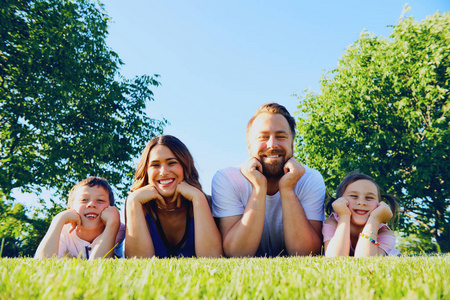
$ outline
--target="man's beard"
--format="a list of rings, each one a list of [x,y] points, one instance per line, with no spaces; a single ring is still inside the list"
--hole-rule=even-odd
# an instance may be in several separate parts
[[[262,167],[263,171],[263,175],[267,178],[279,179],[280,178],[284,175],[284,166],[286,162],[285,155],[285,151],[279,150],[272,150],[274,151],[260,152],[259,154]],[[264,161],[264,156],[268,156],[270,155],[281,155],[281,161],[277,162],[268,163]]]

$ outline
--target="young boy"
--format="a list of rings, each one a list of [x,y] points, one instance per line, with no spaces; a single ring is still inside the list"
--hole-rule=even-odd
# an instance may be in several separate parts
[[[60,258],[64,256],[91,259],[116,256],[122,256],[118,249],[122,243],[125,233],[125,227],[120,221],[120,217],[118,209],[114,205],[114,196],[111,187],[105,179],[98,177],[90,177],[75,185],[71,190],[69,194],[68,205],[68,209],[55,216],[46,234],[40,244],[35,254],[35,258],[49,258],[57,255]]]

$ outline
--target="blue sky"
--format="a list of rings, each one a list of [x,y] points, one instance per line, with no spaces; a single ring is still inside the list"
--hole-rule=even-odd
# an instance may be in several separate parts
[[[210,1],[193,0],[187,1],[109,0],[104,2],[106,10],[114,22],[110,25],[108,43],[111,48],[118,53],[125,64],[121,71],[127,77],[144,74],[160,74],[161,86],[153,89],[156,101],[149,103],[147,111],[150,116],[158,118],[165,117],[172,124],[166,127],[165,133],[175,135],[185,143],[193,154],[204,189],[209,193],[212,176],[218,169],[242,163],[248,156],[245,138],[245,126],[260,104],[274,101],[285,105],[293,115],[299,102],[292,94],[307,89],[318,91],[320,77],[327,71],[336,67],[339,58],[348,46],[357,40],[363,30],[379,35],[388,36],[392,29],[387,25],[395,25],[400,16],[405,2],[400,0],[372,1]],[[439,10],[443,12],[450,10],[450,1],[427,0],[423,1],[408,1],[412,9],[405,14],[420,20]]]
[[[295,113],[298,101],[292,94],[308,89],[318,92],[320,76],[336,67],[339,59],[349,45],[356,41],[363,30],[388,37],[392,30],[388,25],[395,25],[401,14],[406,1],[396,0],[364,1],[235,1],[216,1],[106,0],[105,9],[114,22],[110,24],[107,43],[120,57],[125,64],[122,68],[122,74],[128,78],[145,74],[160,74],[161,86],[153,88],[155,101],[148,104],[147,112],[151,117],[167,119],[171,124],[166,127],[165,133],[176,136],[187,145],[194,157],[204,189],[209,194],[211,180],[216,170],[229,166],[238,165],[248,158],[245,136],[245,126],[259,105],[268,102],[277,102],[286,106],[291,113]],[[446,0],[407,1],[412,9],[405,14],[420,20],[439,10],[443,12],[450,11],[450,1]]]

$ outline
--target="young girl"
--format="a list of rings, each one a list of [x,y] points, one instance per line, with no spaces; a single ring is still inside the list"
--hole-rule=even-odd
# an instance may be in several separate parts
[[[394,234],[388,226],[384,223],[390,220],[395,214],[397,207],[397,203],[393,197],[389,195],[381,195],[379,186],[375,182],[370,176],[358,173],[352,173],[345,178],[340,184],[336,193],[336,199],[333,198],[327,203],[326,210],[330,216],[324,223],[322,231],[324,240],[325,256],[329,257],[354,255],[356,257],[360,257],[394,255],[400,255],[400,253],[395,247],[395,238]],[[384,198],[390,203],[388,205],[380,200]]]
[[[152,139],[144,150],[135,174],[135,180],[126,203],[126,223],[125,256],[130,257],[202,257],[220,257],[223,253],[221,236],[212,216],[208,200],[202,190],[192,156],[186,146],[178,139],[169,135],[163,135]]]

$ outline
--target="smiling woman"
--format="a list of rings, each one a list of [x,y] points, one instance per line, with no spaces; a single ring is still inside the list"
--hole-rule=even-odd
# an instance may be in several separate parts
[[[223,254],[221,237],[213,218],[207,196],[203,193],[199,180],[198,173],[194,165],[193,158],[185,145],[175,137],[168,135],[152,138],[143,152],[135,174],[135,180],[126,203],[126,225],[125,256],[130,257],[219,257]]]

